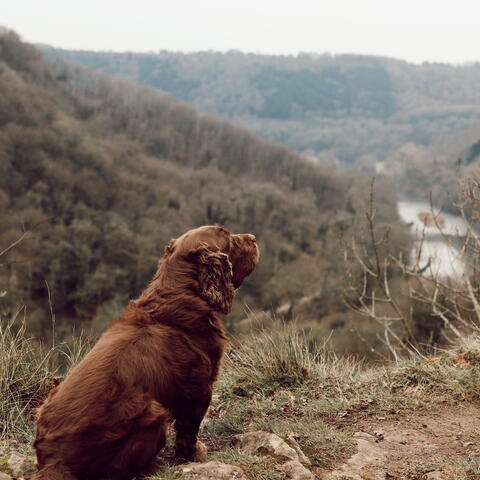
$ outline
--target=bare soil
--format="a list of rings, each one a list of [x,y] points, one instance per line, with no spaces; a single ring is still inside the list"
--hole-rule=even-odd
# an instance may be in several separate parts
[[[364,417],[359,421],[350,423],[349,428],[354,427],[355,432],[363,432],[369,435],[356,434],[359,452],[335,469],[335,474],[345,472],[345,478],[400,480],[424,480],[429,472],[440,469],[434,465],[446,459],[450,461],[468,459],[470,454],[480,453],[480,404],[464,403],[440,406],[429,412],[413,412],[409,414]],[[330,478],[326,472],[316,471],[317,478]],[[348,471],[353,472],[351,477],[347,476]],[[448,479],[446,474],[442,478]]]

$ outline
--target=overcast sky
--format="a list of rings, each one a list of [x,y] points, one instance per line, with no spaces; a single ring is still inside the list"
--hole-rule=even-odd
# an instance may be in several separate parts
[[[50,44],[57,47],[94,50],[133,51],[156,51],[163,49],[180,51],[217,50],[224,51],[232,49],[260,53],[280,53],[317,52],[370,54],[394,57],[416,62],[435,61],[458,63],[480,60],[480,0],[240,0],[74,0],[0,0],[0,24],[16,30],[26,41]]]

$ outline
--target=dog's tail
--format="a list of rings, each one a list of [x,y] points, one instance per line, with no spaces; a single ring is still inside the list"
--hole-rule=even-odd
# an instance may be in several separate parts
[[[69,468],[59,462],[54,464],[48,464],[44,466],[33,476],[31,480],[78,480],[71,472]]]

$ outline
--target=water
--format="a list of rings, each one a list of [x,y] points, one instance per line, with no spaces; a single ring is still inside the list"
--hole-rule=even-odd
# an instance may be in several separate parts
[[[465,235],[467,227],[465,222],[461,216],[445,213],[440,213],[437,208],[433,210],[437,220],[433,221],[431,205],[427,202],[405,200],[397,202],[399,214],[403,221],[411,225],[411,230],[416,240],[411,255],[413,264],[416,260],[421,245],[421,251],[419,265],[421,269],[429,265],[425,273],[446,277],[461,278],[465,270],[465,264],[461,256],[460,250],[451,244],[455,237]],[[427,225],[423,222],[426,217]],[[422,236],[425,236],[422,243]]]

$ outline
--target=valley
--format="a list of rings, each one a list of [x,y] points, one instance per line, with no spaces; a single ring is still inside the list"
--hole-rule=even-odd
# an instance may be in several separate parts
[[[29,43],[13,30],[0,28],[0,480],[29,479],[37,470],[32,446],[36,411],[56,386],[76,367],[109,325],[129,308],[117,325],[130,322],[117,365],[99,380],[126,377],[123,384],[149,401],[150,415],[160,414],[170,439],[156,459],[151,480],[473,480],[480,478],[479,406],[480,394],[480,276],[478,272],[480,204],[480,64],[412,63],[384,56],[322,53],[266,54],[237,51],[91,51]],[[159,376],[168,380],[179,364],[188,373],[171,382],[170,400],[187,392],[185,412],[201,410],[195,429],[205,413],[196,445],[196,430],[189,432],[187,444],[199,462],[182,464],[174,456],[173,429],[179,429],[181,414],[172,425],[166,420],[181,409],[158,400]],[[135,434],[142,411],[128,417],[135,395],[110,403],[121,420],[109,430],[99,414],[83,433],[109,437]],[[192,393],[206,377],[212,383],[222,348],[205,340],[212,331],[227,345],[216,383],[201,386],[200,409]],[[81,386],[88,396],[97,385],[92,379],[104,365],[111,366],[111,345],[105,344],[105,363],[97,362]],[[221,225],[233,234],[243,232],[243,242],[217,227],[213,238],[202,232],[176,240],[189,230],[204,225]],[[123,5],[115,4],[102,28],[105,37]],[[260,251],[260,263],[240,286],[239,270],[250,273],[258,258],[255,243]],[[96,14],[88,11],[88,28],[94,30]],[[152,327],[158,334],[159,343],[150,343]],[[127,31],[141,11],[136,5]],[[162,340],[172,348],[162,357]],[[130,353],[144,340],[148,348]],[[148,415],[148,430],[158,435]],[[154,373],[145,367],[153,357]]]

